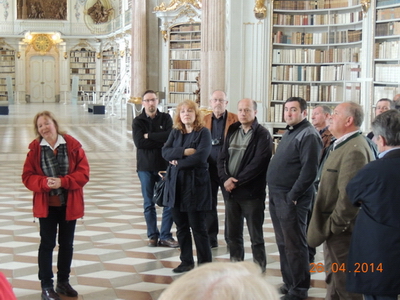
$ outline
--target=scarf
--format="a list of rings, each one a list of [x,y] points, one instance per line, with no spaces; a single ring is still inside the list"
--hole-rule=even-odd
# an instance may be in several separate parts
[[[68,174],[69,163],[68,159],[67,150],[66,144],[60,144],[57,149],[58,149],[57,155],[55,155],[52,149],[48,146],[41,146],[41,167],[45,175],[49,177],[55,177],[64,176]],[[57,189],[52,189],[50,192],[50,196],[58,195],[60,199],[61,205],[66,205],[66,192],[64,188],[59,188]]]

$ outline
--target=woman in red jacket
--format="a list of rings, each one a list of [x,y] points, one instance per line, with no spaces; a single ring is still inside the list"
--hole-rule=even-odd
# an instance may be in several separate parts
[[[43,300],[60,300],[57,293],[76,298],[78,294],[69,284],[69,276],[73,253],[73,244],[76,220],[84,215],[83,187],[89,180],[89,168],[88,161],[80,143],[72,137],[59,130],[59,126],[52,113],[48,111],[38,112],[34,118],[34,130],[37,138],[29,144],[29,151],[23,169],[22,180],[25,186],[33,192],[33,216],[39,218],[41,239],[40,243],[38,260],[39,268],[39,278],[41,282]],[[56,291],[54,291],[53,283],[52,260],[53,250],[56,245],[57,226],[58,228],[59,241],[57,282]]]

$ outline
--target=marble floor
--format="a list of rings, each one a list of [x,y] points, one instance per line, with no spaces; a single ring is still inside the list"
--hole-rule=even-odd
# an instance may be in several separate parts
[[[39,240],[38,221],[32,217],[32,194],[21,183],[22,166],[26,156],[28,144],[34,139],[32,119],[36,112],[48,109],[55,114],[61,128],[79,140],[86,152],[91,167],[90,181],[85,188],[85,217],[77,222],[74,249],[74,256],[70,281],[79,294],[77,299],[92,300],[113,300],[117,299],[136,300],[144,300],[157,299],[163,290],[174,280],[180,276],[173,273],[171,269],[179,264],[179,250],[161,247],[147,248],[146,228],[142,210],[142,200],[139,181],[136,171],[135,151],[125,109],[116,110],[116,115],[94,115],[87,112],[87,107],[81,104],[35,103],[10,104],[10,115],[0,115],[0,156],[1,166],[0,189],[0,271],[4,273],[12,285],[18,300],[40,299],[40,284],[37,278],[37,252]],[[281,283],[278,252],[275,243],[272,224],[267,209],[264,227],[266,247],[268,255],[267,280],[277,286]],[[324,273],[312,274],[312,285],[309,299],[323,299],[325,295]],[[212,250],[214,261],[229,261],[222,232],[219,236],[219,247]],[[246,260],[252,260],[249,237],[245,229]],[[222,198],[220,196],[219,207],[220,224],[223,229],[224,209]],[[323,258],[318,249],[317,263]],[[174,237],[176,230],[173,226]],[[56,258],[57,246],[54,253]]]

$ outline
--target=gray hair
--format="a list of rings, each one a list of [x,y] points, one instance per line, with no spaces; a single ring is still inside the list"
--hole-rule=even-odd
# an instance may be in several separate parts
[[[355,102],[350,101],[346,102],[343,102],[349,104],[347,108],[347,115],[353,117],[354,121],[354,125],[357,127],[361,127],[362,124],[364,119],[364,112],[362,106]]]
[[[381,136],[385,139],[387,146],[400,146],[400,111],[393,109],[386,111],[376,117],[372,123],[372,130],[375,136]]]

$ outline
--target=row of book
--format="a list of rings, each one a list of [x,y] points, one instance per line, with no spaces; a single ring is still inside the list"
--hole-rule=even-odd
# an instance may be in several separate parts
[[[196,81],[196,77],[200,76],[198,71],[190,71],[174,70],[170,70],[170,80],[181,80],[192,81]]]
[[[0,50],[0,54],[3,56],[4,55],[13,55],[15,54],[14,50]]]
[[[70,62],[73,63],[75,62],[80,63],[87,63],[92,62],[90,63],[95,63],[96,60],[95,57],[71,57]]]
[[[95,69],[96,67],[96,63],[77,63],[71,62],[70,64],[70,68],[82,68]]]
[[[380,99],[383,98],[393,99],[394,95],[399,94],[400,92],[400,87],[379,86],[375,86],[374,89],[374,96],[375,102]]]
[[[375,43],[375,58],[378,59],[399,59],[400,61],[400,40],[395,40],[397,41],[387,41],[380,43]]]
[[[377,10],[376,17],[377,21],[388,20],[395,19],[399,19],[400,17],[400,7],[397,7],[393,8],[389,8]]]
[[[201,50],[171,50],[170,53],[170,58],[173,59],[200,59],[201,52],[199,51]]]
[[[171,34],[170,36],[170,40],[173,41],[182,40],[186,41],[193,40],[199,40],[201,39],[201,35],[200,33],[196,33],[184,34],[181,33],[177,34]]]
[[[274,1],[274,9],[293,10],[307,10],[320,9],[339,8],[353,6],[360,4],[360,0],[325,0],[303,1],[298,1],[288,0],[286,1]]]
[[[294,64],[299,63],[334,63],[355,62],[359,62],[361,47],[352,47],[350,48],[331,48],[322,50],[318,49],[299,48],[293,49],[273,49],[273,64],[286,63],[290,63]]]
[[[81,90],[86,91],[95,91],[95,80],[79,80],[79,85],[81,89]]]
[[[169,88],[170,92],[176,92],[189,93],[193,93],[198,87],[196,83],[184,82],[170,82],[169,84]]]
[[[271,106],[268,114],[269,120],[273,120],[270,122],[282,123],[280,122],[285,122],[283,113],[284,105],[285,104],[276,104],[275,106]],[[311,118],[313,109],[319,104],[317,102],[316,104],[308,106],[307,107],[307,118],[311,123]],[[274,131],[274,135],[278,135],[280,136],[284,134],[286,130],[286,127],[285,129],[281,128],[279,128]],[[335,108],[336,104],[334,105],[327,105],[329,107],[333,110]],[[279,138],[276,138],[276,141],[274,138],[274,144],[275,142],[279,143]],[[326,105],[325,103],[323,104]]]
[[[4,62],[13,62],[15,61],[15,57],[13,56],[7,56],[1,55],[0,58],[0,65]]]
[[[15,71],[15,67],[13,66],[2,66],[1,69],[0,73],[14,73]]]
[[[400,0],[377,0],[377,7],[386,6],[390,5],[399,4],[400,2]]]
[[[323,82],[332,81],[354,81],[358,79],[361,71],[359,64],[347,64],[345,65],[338,65],[316,66],[290,65],[281,65],[272,67],[272,81],[319,81]]]
[[[191,100],[195,101],[196,99],[196,95],[194,94],[171,94],[170,92],[168,99],[168,103],[179,103],[184,101],[185,100]]]
[[[363,15],[361,11],[355,12],[340,13],[326,14],[312,14],[296,15],[276,13],[273,14],[273,24],[278,25],[294,25],[298,26],[307,25],[328,25],[345,24],[349,24],[362,21],[363,19]]]
[[[183,43],[175,42],[172,41],[170,44],[170,48],[173,49],[200,49],[201,47],[201,43],[200,41],[198,42]]]
[[[5,78],[0,78],[0,85],[6,85],[7,83],[7,79]],[[14,84],[15,82],[15,78],[10,78],[12,79],[12,83]]]
[[[86,69],[76,68],[72,68],[71,70],[71,74],[90,74],[90,76],[92,76],[96,74],[96,70],[94,69]]]
[[[400,35],[400,21],[396,21],[398,22],[379,23],[376,24],[376,30],[375,35],[378,36],[379,36]]]
[[[70,57],[72,58],[77,57],[81,57],[85,58],[86,57],[91,57],[95,58],[96,56],[96,52],[94,51],[71,51],[70,53]]]
[[[171,31],[185,31],[183,32],[192,31],[200,31],[201,25],[199,24],[191,24],[187,25],[180,25],[172,27]]]
[[[382,82],[389,82],[400,83],[400,64],[375,64],[375,81]]]
[[[357,42],[361,41],[362,37],[362,30],[343,30],[341,31],[319,32],[308,33],[302,32],[293,32],[289,35],[286,35],[281,31],[274,32],[273,41],[275,43],[305,45],[336,44],[348,43]]]
[[[272,84],[272,97],[273,101],[285,101],[290,97],[294,96],[301,97],[307,101],[314,102],[336,102],[358,100],[360,95],[360,83],[347,83],[343,85],[331,85],[289,84]]]
[[[201,62],[198,60],[172,60],[171,63],[171,69],[195,69],[199,70],[200,68]]]

